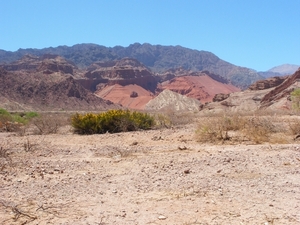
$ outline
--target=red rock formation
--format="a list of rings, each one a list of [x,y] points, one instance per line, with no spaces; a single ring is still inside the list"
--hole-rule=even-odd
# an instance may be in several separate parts
[[[158,89],[159,92],[163,90],[167,89],[192,98],[198,99],[202,103],[211,102],[214,96],[219,93],[223,93],[226,94],[234,92],[241,90],[240,89],[230,84],[226,84],[216,81],[206,74],[201,75],[203,76],[187,76],[177,77],[168,82],[166,82],[159,86]]]
[[[117,84],[113,85],[108,85],[104,88],[95,92],[96,95],[102,98],[123,106],[124,107],[134,109],[144,109],[144,106],[153,98],[153,94],[150,92],[137,85],[132,85],[132,84],[124,86],[118,85],[120,84]],[[135,95],[133,96],[132,94],[134,91]]]

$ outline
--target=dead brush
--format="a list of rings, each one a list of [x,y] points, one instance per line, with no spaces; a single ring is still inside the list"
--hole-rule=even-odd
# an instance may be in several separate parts
[[[189,124],[194,122],[196,117],[195,112],[188,112],[176,111],[169,109],[167,109],[162,112],[163,113],[158,114],[154,113],[155,115],[155,119],[157,123],[159,128],[162,127],[164,127],[169,128],[173,126],[177,126]]]
[[[233,114],[229,115],[223,115],[219,116],[209,117],[202,118],[199,123],[196,133],[197,138],[199,142],[219,143],[223,143],[226,141],[249,141],[253,142],[257,144],[269,141],[272,133],[278,132],[278,128],[274,124],[271,117],[257,116],[244,116],[237,114]]]
[[[8,151],[9,150],[1,146],[0,149],[0,158],[8,158],[9,156]]]
[[[300,119],[296,118],[293,119],[289,121],[288,122],[288,126],[289,130],[292,135],[300,135]]]
[[[9,154],[9,149],[2,146],[0,148],[0,173],[8,166],[6,165],[10,165],[12,164],[12,160]]]
[[[49,113],[47,114],[43,114],[40,116],[32,119],[31,124],[33,124],[35,128],[35,134],[43,135],[44,134],[55,134],[58,132],[59,128],[70,124],[69,117],[60,113],[57,114],[53,113]]]
[[[209,142],[211,143],[222,142],[226,141],[230,139],[229,133],[228,133],[231,129],[231,123],[229,119],[228,118],[220,117],[213,117],[211,118],[205,118],[199,122],[197,131],[196,132],[197,138],[199,142]]]
[[[248,119],[247,118],[244,129],[242,131],[246,138],[255,143],[258,144],[265,142],[268,142],[270,139],[271,133],[274,133],[276,130],[271,120],[267,119],[263,117],[252,117]]]

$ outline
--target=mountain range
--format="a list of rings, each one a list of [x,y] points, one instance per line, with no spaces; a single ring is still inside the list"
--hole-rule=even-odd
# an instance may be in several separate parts
[[[85,68],[94,63],[99,61],[103,62],[115,60],[119,60],[125,57],[134,58],[136,59],[154,72],[159,73],[163,72],[169,69],[182,67],[186,70],[197,71],[208,71],[212,73],[217,74],[227,79],[234,85],[243,89],[247,88],[251,83],[264,78],[258,73],[252,69],[247,68],[234,65],[221,59],[212,53],[207,51],[201,51],[185,48],[181,46],[167,46],[135,43],[125,47],[119,46],[109,47],[93,44],[78,44],[70,47],[66,46],[53,47],[40,49],[20,49],[14,52],[0,50],[0,63],[9,63],[18,60],[27,54],[41,56],[47,54],[59,55],[73,62],[80,68]]]
[[[76,110],[104,110],[122,107],[141,110],[146,109],[150,110],[164,108],[181,109],[185,107],[189,110],[197,108],[202,109],[204,104],[211,102],[219,102],[223,105],[232,107],[233,103],[224,102],[230,95],[248,87],[250,91],[265,90],[270,89],[285,83],[289,76],[282,76],[295,70],[296,65],[284,65],[273,68],[262,75],[248,68],[236,66],[220,59],[210,52],[193,50],[177,46],[166,46],[135,43],[127,47],[116,46],[112,48],[91,44],[81,44],[70,47],[60,46],[56,48],[34,49],[20,49],[15,52],[0,50],[0,107],[12,110],[55,110]],[[291,86],[297,81],[298,75],[282,87],[276,95],[281,96],[287,96],[292,90]],[[277,76],[264,81],[266,73]],[[256,99],[256,104],[258,98],[254,96],[252,100]],[[283,89],[285,94],[280,94]],[[266,95],[271,100],[272,96]],[[267,102],[266,97],[263,102]]]

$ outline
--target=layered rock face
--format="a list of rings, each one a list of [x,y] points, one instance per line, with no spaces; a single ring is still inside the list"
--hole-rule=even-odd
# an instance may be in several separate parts
[[[288,76],[284,76],[282,77],[274,77],[263,80],[260,80],[256,82],[249,86],[248,90],[262,90],[275,87],[279,85],[285,81],[287,77]]]
[[[77,69],[76,65],[75,65],[72,63],[59,56],[44,55],[44,56],[40,57],[42,58],[42,62],[41,63],[37,69],[39,71],[41,71],[46,74],[49,74],[57,72],[61,72],[67,74],[74,74],[74,70]]]
[[[154,98],[154,94],[149,91],[148,91],[140,86],[133,84],[123,86],[118,84],[114,84],[116,85],[108,85],[102,89],[95,92],[96,95],[102,98],[121,105],[126,108],[137,109],[144,109],[145,105],[152,99]]]
[[[193,73],[195,74],[185,76],[175,77],[169,81],[165,82],[158,86],[158,90],[161,91],[167,89],[180,94],[188,96],[188,97],[198,99],[202,103],[211,102],[214,96],[220,93],[228,94],[233,92],[240,91],[240,89],[230,84],[225,83],[225,84],[218,81],[214,79],[206,73]]]
[[[52,55],[36,56],[28,56],[10,64],[4,64],[0,70],[3,82],[0,85],[2,89],[2,96],[15,102],[42,110],[57,110],[61,109],[76,110],[85,109],[100,110],[122,106],[131,109],[144,109],[145,105],[157,95],[165,90],[169,90],[188,97],[196,99],[203,103],[212,101],[214,96],[220,93],[227,94],[240,90],[230,84],[227,80],[219,76],[206,71],[200,72],[187,71],[182,68],[169,70],[162,74],[155,74],[137,60],[130,58],[126,58],[119,60],[94,63],[84,70],[78,68],[72,63],[59,56]],[[112,102],[118,104],[113,106]]]
[[[154,76],[149,69],[148,69],[138,61],[134,59],[128,58],[124,58],[124,59],[117,61],[103,62],[95,63],[88,67],[88,72],[86,72],[84,76],[89,79],[99,81],[99,83],[105,82],[109,84],[107,85],[112,85],[117,84],[125,86],[126,85],[135,84],[140,86],[149,91],[154,91],[156,87],[157,82]]]
[[[21,71],[34,72],[38,72],[42,71],[43,73],[50,74],[56,72],[61,72],[67,74],[72,74],[73,76],[73,70],[77,68],[74,64],[68,61],[61,57],[60,56],[47,54],[39,57],[37,56],[27,55],[15,62],[8,64],[3,64],[2,66],[5,70],[10,71]]]
[[[272,90],[267,94],[265,95],[261,101],[262,107],[266,107],[271,105],[283,98],[287,98],[294,89],[300,87],[300,67],[293,75],[289,76],[279,85]]]

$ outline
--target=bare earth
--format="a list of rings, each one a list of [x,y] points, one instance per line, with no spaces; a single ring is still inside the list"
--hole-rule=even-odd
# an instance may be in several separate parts
[[[300,144],[296,142],[291,144],[277,145],[205,145],[197,143],[194,138],[195,128],[189,125],[173,129],[142,131],[127,133],[84,136],[75,135],[70,132],[66,134],[44,135],[22,137],[0,132],[0,142],[3,148],[0,157],[3,166],[0,170],[0,224],[171,224],[300,224]],[[9,155],[4,154],[4,148],[9,149]]]

